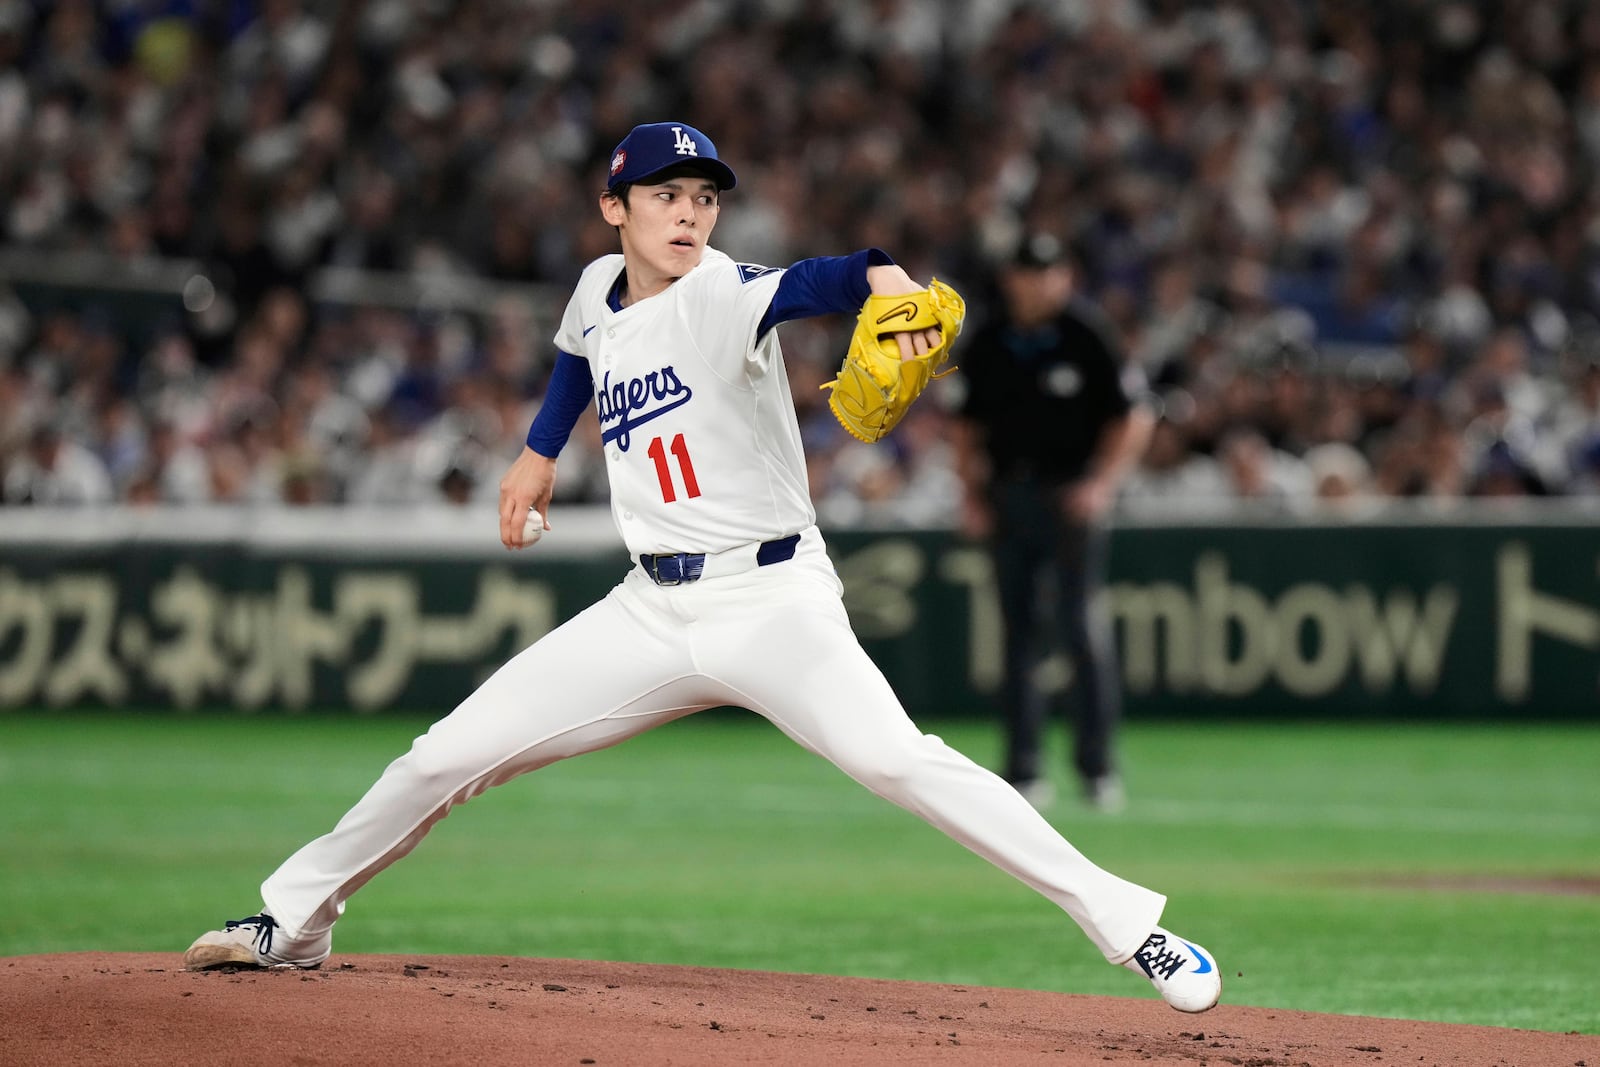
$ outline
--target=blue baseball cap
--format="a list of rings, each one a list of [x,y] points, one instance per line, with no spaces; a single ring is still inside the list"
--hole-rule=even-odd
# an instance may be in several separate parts
[[[712,179],[720,190],[734,187],[737,181],[733,170],[719,159],[711,139],[693,127],[681,122],[661,122],[636,126],[617,146],[611,158],[608,188],[613,188],[620,183],[640,182],[670,167],[685,166]]]

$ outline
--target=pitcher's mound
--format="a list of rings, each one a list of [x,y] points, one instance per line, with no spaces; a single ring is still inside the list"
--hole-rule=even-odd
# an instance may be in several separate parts
[[[326,1065],[385,1064],[694,1065],[1056,1065],[1062,1067],[1103,1067],[1107,1064],[1317,1066],[1600,1064],[1598,1037],[1221,1006],[1198,1017],[1176,1013],[1155,998],[1105,998],[1022,990],[685,967],[494,957],[336,955],[321,971],[184,972],[178,954],[80,954],[0,959],[0,1063],[15,1065],[212,1063]]]

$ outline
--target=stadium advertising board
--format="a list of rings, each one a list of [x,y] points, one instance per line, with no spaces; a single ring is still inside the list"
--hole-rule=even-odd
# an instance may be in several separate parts
[[[1115,531],[1108,595],[1131,716],[1457,718],[1594,717],[1600,673],[1600,551],[1582,526],[1129,527]],[[381,711],[387,709],[446,710],[512,653],[603,594],[628,565],[620,549],[573,558],[542,548],[517,556],[387,550],[354,554],[240,541],[198,545],[143,538],[130,542],[58,545],[8,541],[0,558],[0,707],[129,705],[147,707]],[[989,559],[981,547],[932,531],[907,533],[838,532],[829,538],[856,631],[915,714],[986,714],[999,683],[1000,620]],[[1068,684],[1063,661],[1050,659],[1040,668],[1057,687]]]

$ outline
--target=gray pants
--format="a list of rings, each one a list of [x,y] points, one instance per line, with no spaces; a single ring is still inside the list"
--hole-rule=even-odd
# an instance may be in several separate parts
[[[1004,629],[1004,678],[1002,696],[1009,741],[1005,777],[1019,783],[1039,777],[1044,729],[1061,696],[1053,700],[1034,683],[1034,674],[1045,650],[1058,641],[1070,661],[1073,680],[1068,692],[1076,698],[1073,756],[1076,770],[1086,782],[1113,772],[1112,744],[1121,709],[1121,693],[1109,620],[1097,610],[1107,554],[1107,531],[1102,525],[1073,522],[1063,514],[1061,486],[1028,479],[1002,482],[994,487],[993,500],[996,528],[992,544]]]

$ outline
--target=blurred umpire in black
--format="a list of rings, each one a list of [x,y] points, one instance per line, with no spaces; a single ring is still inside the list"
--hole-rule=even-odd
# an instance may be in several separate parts
[[[966,531],[990,539],[1004,624],[1004,708],[1009,739],[1004,776],[1038,808],[1050,804],[1055,794],[1040,755],[1050,699],[1035,677],[1048,636],[1059,638],[1072,668],[1071,692],[1077,699],[1073,755],[1086,802],[1100,810],[1117,811],[1124,800],[1112,748],[1121,708],[1121,689],[1108,615],[1100,597],[1107,551],[1106,521],[1122,480],[1143,454],[1154,420],[1144,401],[1143,377],[1128,365],[1110,326],[1092,305],[1075,294],[1074,270],[1062,243],[1050,234],[1030,235],[998,273],[998,292],[985,321],[964,345],[960,368],[966,386],[959,410],[963,477],[967,488]]]

